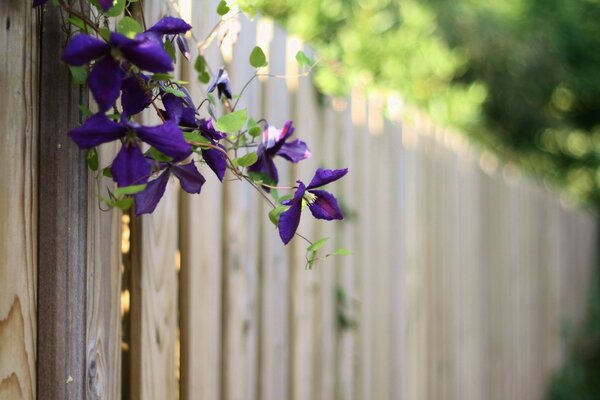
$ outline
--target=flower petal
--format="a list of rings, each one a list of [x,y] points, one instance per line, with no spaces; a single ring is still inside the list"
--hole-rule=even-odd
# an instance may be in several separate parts
[[[85,149],[91,148],[104,143],[116,140],[124,136],[126,132],[126,128],[119,124],[111,120],[102,113],[98,113],[88,118],[81,126],[70,131],[68,134],[71,138],[80,148]]]
[[[328,169],[323,169],[319,168],[316,172],[310,183],[307,187],[307,189],[311,189],[319,187],[337,180],[341,178],[348,173],[348,168],[334,170]]]
[[[122,146],[119,152],[113,162],[111,168],[113,179],[118,185],[120,187],[143,184],[147,182],[151,172],[151,168],[149,163],[142,153],[138,145],[134,144],[127,144]]]
[[[106,111],[111,108],[119,96],[124,74],[119,64],[109,57],[105,57],[94,65],[90,73],[88,80],[88,84],[93,96],[102,112]]]
[[[164,49],[162,43],[156,34],[151,32],[138,34],[134,40],[127,38],[119,33],[111,32],[110,42],[119,47],[124,57],[140,68],[147,71],[158,73],[165,73],[173,70],[174,68],[171,58]]]
[[[201,153],[204,160],[207,164],[213,171],[216,175],[219,180],[223,182],[223,180],[227,165],[227,162],[224,154],[220,151],[216,149],[202,149]]]
[[[192,29],[192,26],[187,23],[182,19],[168,16],[161,19],[154,25],[147,30],[152,31],[158,32],[162,34],[172,34],[170,35],[178,34],[182,34]]]
[[[201,119],[199,122],[199,129],[203,136],[214,141],[220,140],[226,137],[225,134],[215,129],[213,123],[211,119]]]
[[[299,224],[301,215],[302,205],[302,199],[305,192],[305,188],[303,183],[299,181],[299,186],[294,195],[293,199],[289,201],[290,208],[284,212],[280,214],[278,228],[280,237],[285,245],[287,244],[294,236]]]
[[[64,49],[62,56],[62,60],[69,64],[78,66],[86,64],[108,53],[110,49],[110,46],[102,40],[95,38],[89,35],[80,33],[72,37]]]
[[[219,100],[223,94],[229,99],[232,99],[232,91],[228,74],[224,68],[220,68],[217,76],[210,86],[209,85],[208,92],[210,93],[214,91],[216,87],[218,91]]]
[[[331,193],[321,190],[310,190],[308,191],[316,196],[316,200],[312,202],[309,202],[308,207],[315,218],[320,219],[328,220],[343,219],[343,215],[339,207],[336,198]]]
[[[167,118],[177,124],[179,124],[181,120],[183,112],[183,99],[169,93],[162,93],[162,101],[166,111]]]
[[[170,170],[166,169],[158,178],[148,183],[147,187],[141,192],[135,194],[135,209],[136,215],[139,215],[153,212],[164,194],[169,178]]]
[[[122,93],[121,102],[124,113],[128,116],[134,115],[144,110],[151,102],[150,91],[147,91],[142,83],[149,79],[143,74],[139,74],[136,76],[132,76],[124,80],[122,84]]]
[[[260,144],[257,153],[258,158],[256,163],[247,168],[249,171],[262,173],[263,174],[270,178],[271,182],[264,182],[275,186],[278,182],[278,172],[275,164],[271,156],[264,149]]]
[[[186,39],[183,35],[177,35],[176,42],[181,53],[189,62],[191,59],[191,55],[188,43]]]
[[[198,123],[196,119],[196,112],[195,108],[191,107],[187,107],[183,109],[181,117],[180,125],[185,127],[194,128],[194,129],[198,127]]]
[[[297,139],[295,141],[283,144],[276,154],[286,159],[291,162],[296,163],[308,158],[311,156],[311,152],[310,152],[306,143]]]
[[[175,166],[171,168],[173,174],[179,179],[182,189],[188,193],[192,194],[196,193],[200,193],[202,187],[205,182],[205,179],[201,173],[197,169],[193,161],[185,165]]]
[[[49,0],[33,0],[33,4],[32,7],[36,7],[44,4]]]
[[[100,0],[98,1],[103,11],[107,11],[113,6],[114,0]]]
[[[141,126],[134,129],[138,137],[143,141],[149,144],[166,155],[175,159],[182,159],[188,156],[192,150],[190,145],[185,140],[182,132],[175,122],[171,121],[168,121],[161,125],[153,127],[147,127]]]

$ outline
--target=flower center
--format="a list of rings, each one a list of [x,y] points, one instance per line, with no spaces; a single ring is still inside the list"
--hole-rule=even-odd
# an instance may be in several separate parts
[[[316,195],[307,191],[304,195],[303,197],[305,201],[309,204],[313,204],[316,201],[317,197]]]

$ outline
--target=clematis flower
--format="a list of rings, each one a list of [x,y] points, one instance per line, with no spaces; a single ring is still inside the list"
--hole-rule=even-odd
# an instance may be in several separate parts
[[[112,31],[108,43],[87,34],[80,33],[72,37],[63,52],[62,59],[70,65],[81,66],[96,60],[91,69],[88,79],[88,85],[101,111],[106,111],[112,106],[118,97],[121,89],[125,73],[121,65],[122,61],[127,61],[143,70],[158,73],[162,73],[172,71],[174,67],[171,58],[164,49],[159,35],[152,32],[139,33],[133,40],[121,34]]]
[[[163,113],[167,119],[173,121],[185,129],[198,130],[203,137],[209,140],[212,145],[220,147],[223,151],[213,148],[206,149],[206,148],[201,149],[202,158],[213,171],[219,180],[223,180],[227,165],[226,158],[224,152],[225,148],[217,142],[227,136],[215,129],[211,119],[201,119],[197,118],[196,111],[191,99],[184,99],[169,93],[163,93],[162,99],[165,110]]]
[[[232,91],[230,81],[227,73],[224,68],[220,68],[218,72],[217,76],[208,88],[208,92],[212,93],[216,88],[218,92],[218,98],[221,99],[222,95],[231,100],[232,98]]]
[[[313,216],[318,219],[330,220],[343,219],[343,215],[338,205],[336,198],[330,193],[323,190],[316,189],[341,178],[348,173],[348,168],[333,170],[319,168],[307,187],[301,181],[297,181],[298,187],[292,199],[283,203],[291,207],[280,215],[278,227],[280,237],[286,245],[294,236],[300,221],[303,202],[305,200]]]
[[[152,146],[175,161],[181,161],[192,153],[191,146],[186,142],[180,129],[174,122],[168,121],[161,125],[152,127],[142,126],[126,121],[123,117],[120,124],[111,120],[101,112],[90,117],[79,127],[71,130],[68,134],[75,143],[82,149],[88,149],[98,145],[123,138],[123,145],[112,164],[111,171],[114,179],[120,187],[144,183],[148,180],[150,173],[150,166],[139,148],[138,141],[144,142]]]
[[[192,29],[192,26],[190,25],[182,19],[168,16],[162,18],[155,24],[146,31],[157,32],[164,35],[165,34],[170,35],[183,34],[187,32]]]
[[[149,77],[142,73],[128,77],[122,81],[121,91],[121,103],[124,116],[132,116],[142,111],[151,104],[152,98],[152,91],[148,89],[145,85],[149,81]]]
[[[169,178],[171,174],[175,175],[178,179],[183,190],[191,194],[196,194],[200,193],[202,187],[206,180],[197,169],[193,162],[183,165],[177,165],[170,163],[166,164],[163,172],[155,179],[149,182],[146,188],[135,195],[136,215],[139,215],[153,212],[164,194]]]
[[[291,142],[285,142],[293,134],[295,129],[292,125],[292,121],[287,121],[281,130],[270,126],[263,130],[263,138],[262,143],[258,145],[257,154],[258,158],[256,163],[249,167],[249,171],[261,173],[267,176],[273,184],[277,184],[278,180],[278,173],[273,159],[276,155],[280,156],[293,163],[297,163],[305,159],[309,158],[311,154],[306,143],[297,139]],[[267,192],[268,188],[264,187]]]

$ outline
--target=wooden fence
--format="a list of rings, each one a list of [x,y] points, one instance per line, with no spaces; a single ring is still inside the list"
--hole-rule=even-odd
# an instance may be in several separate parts
[[[208,181],[199,196],[182,195],[172,183],[154,215],[138,219],[99,210],[96,193],[104,188],[85,170],[83,156],[65,134],[78,121],[77,104],[87,96],[70,84],[68,71],[57,59],[64,42],[57,12],[49,6],[40,25],[41,13],[30,9],[28,1],[7,0],[0,3],[1,32],[0,169],[0,398],[80,399],[113,398],[152,399],[541,399],[546,381],[563,360],[566,347],[565,326],[575,328],[583,316],[597,248],[595,216],[564,208],[557,196],[522,178],[517,170],[471,148],[463,138],[430,125],[427,120],[393,102],[388,119],[383,118],[384,101],[376,95],[366,98],[357,89],[349,99],[318,98],[308,78],[298,78],[294,54],[303,45],[268,21],[239,19],[243,30],[235,46],[210,47],[205,54],[212,66],[226,65],[237,92],[254,71],[246,62],[253,46],[258,42],[269,56],[268,73],[289,77],[256,82],[250,86],[240,104],[279,127],[287,119],[294,119],[298,135],[309,143],[314,157],[295,166],[281,166],[281,180],[308,179],[316,166],[349,167],[351,173],[333,188],[343,200],[347,218],[340,224],[302,220],[300,231],[311,238],[330,237],[328,246],[351,248],[353,256],[328,259],[311,270],[304,269],[304,244],[296,240],[283,248],[258,194],[239,182],[218,183],[211,171],[204,171]],[[216,23],[216,1],[145,1],[148,21],[178,11],[193,23],[195,36],[202,39]],[[189,82],[194,99],[205,95],[188,64],[180,62],[179,77]],[[106,145],[101,151],[104,166],[116,149]]]

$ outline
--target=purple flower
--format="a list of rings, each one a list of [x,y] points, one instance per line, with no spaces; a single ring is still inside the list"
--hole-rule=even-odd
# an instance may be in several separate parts
[[[179,34],[183,34],[187,32],[192,29],[192,26],[185,22],[183,19],[168,16],[161,19],[154,25],[146,31],[157,32],[161,34],[167,34],[172,35]]]
[[[287,121],[281,130],[269,125],[263,132],[263,142],[258,146],[257,153],[258,159],[256,163],[249,167],[249,171],[261,173],[267,176],[271,181],[267,183],[277,184],[278,180],[278,173],[273,158],[278,155],[291,162],[296,163],[310,157],[311,154],[306,143],[297,139],[291,142],[285,142],[293,134],[295,129],[292,125],[292,121]],[[268,191],[268,188],[263,188]]]
[[[317,170],[309,185],[305,187],[301,181],[297,181],[299,185],[292,199],[282,203],[291,207],[280,215],[278,227],[280,237],[286,245],[294,236],[300,221],[303,200],[306,201],[311,212],[315,218],[327,220],[343,219],[343,215],[339,207],[336,199],[331,193],[321,190],[316,189],[341,178],[348,173],[348,168],[343,169],[331,170],[317,169]]]
[[[173,95],[169,93],[163,93],[162,99],[165,110],[163,113],[167,119],[173,121],[184,128],[188,128],[192,130],[198,130],[203,137],[209,140],[212,145],[220,147],[221,150],[214,148],[205,148],[201,149],[202,158],[213,171],[221,182],[222,181],[227,167],[227,161],[224,153],[225,148],[217,142],[227,135],[215,129],[211,119],[197,119],[196,110],[191,102],[191,99],[187,100]]]
[[[177,177],[183,190],[191,194],[196,194],[200,193],[202,187],[205,182],[205,178],[200,174],[193,162],[183,165],[167,164],[165,170],[155,179],[149,182],[147,187],[142,191],[135,195],[136,215],[139,215],[153,212],[164,194],[169,177],[171,173]]]
[[[33,0],[32,8],[33,7],[37,7],[46,3],[49,0]]]
[[[123,145],[112,165],[111,169],[113,177],[118,186],[128,186],[146,182],[149,176],[150,168],[138,145],[138,141],[142,141],[152,146],[175,161],[182,160],[191,154],[191,147],[185,140],[182,132],[175,122],[168,121],[161,125],[152,127],[147,127],[128,122],[123,117],[121,123],[116,123],[101,113],[89,117],[80,127],[71,130],[68,134],[71,138],[80,148],[85,149],[91,148],[101,144],[123,138]]]
[[[101,111],[106,111],[113,105],[119,95],[125,74],[121,64],[127,61],[143,70],[162,73],[172,71],[174,67],[170,57],[164,49],[159,33],[147,32],[136,35],[135,39],[130,39],[125,36],[111,31],[109,43],[89,35],[81,33],[72,37],[63,52],[62,59],[69,64],[78,66],[87,64],[96,60],[90,72],[88,79],[88,85]]]
[[[211,93],[217,88],[219,100],[223,94],[227,98],[231,100],[232,98],[232,91],[230,81],[227,73],[224,68],[220,68],[217,76],[208,88],[208,92]]]

